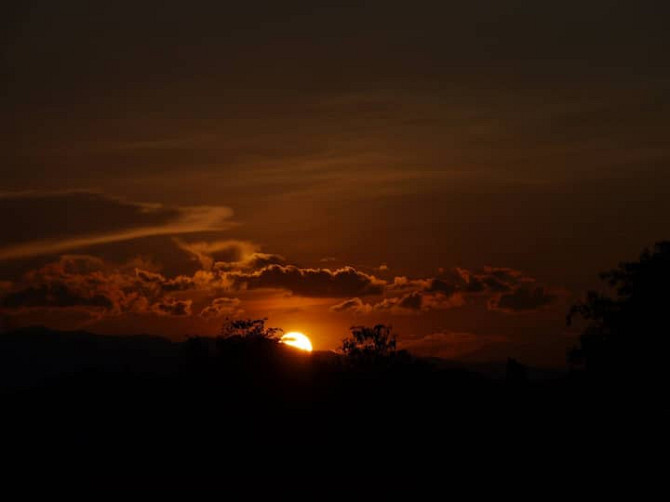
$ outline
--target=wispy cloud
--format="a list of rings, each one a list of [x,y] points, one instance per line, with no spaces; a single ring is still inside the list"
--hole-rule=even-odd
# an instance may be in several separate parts
[[[229,229],[236,225],[231,220],[233,213],[230,208],[222,206],[197,206],[181,207],[131,202],[90,192],[30,193],[25,192],[14,195],[3,193],[0,198],[0,205],[5,212],[14,216],[2,226],[13,243],[0,248],[0,260],[5,260],[63,253],[92,246],[132,240],[151,236],[176,235]],[[24,228],[32,228],[38,235],[40,227],[46,229],[47,238],[26,240],[21,239]],[[78,220],[82,220],[82,225],[77,226]]]

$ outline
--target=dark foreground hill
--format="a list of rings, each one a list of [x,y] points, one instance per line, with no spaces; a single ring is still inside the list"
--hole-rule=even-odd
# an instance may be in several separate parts
[[[434,477],[472,468],[505,469],[532,458],[589,452],[603,453],[611,446],[610,427],[636,427],[639,434],[648,433],[667,418],[667,411],[627,390],[595,387],[577,375],[537,382],[529,381],[513,367],[508,379],[495,379],[459,367],[406,357],[360,366],[335,353],[306,354],[268,340],[195,338],[179,344],[149,336],[110,337],[80,332],[64,333],[35,328],[0,335],[0,384],[3,402],[4,451],[20,475],[35,473],[67,482],[73,475],[77,482],[100,487],[161,485],[168,488],[217,487],[247,478],[258,479],[247,488],[265,488],[259,480],[282,480],[297,468],[301,475],[337,485],[348,475],[365,477],[394,474],[396,484],[418,475]],[[619,447],[626,436],[619,428]],[[647,429],[637,427],[640,418]]]

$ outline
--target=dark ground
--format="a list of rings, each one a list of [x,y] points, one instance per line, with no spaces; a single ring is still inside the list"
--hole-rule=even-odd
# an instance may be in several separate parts
[[[603,479],[604,486],[614,487],[618,471],[629,473],[640,459],[632,451],[666,448],[668,410],[658,389],[631,384],[594,381],[584,374],[571,372],[552,379],[533,380],[523,366],[510,362],[506,378],[498,379],[444,363],[404,357],[358,365],[334,353],[306,354],[266,340],[235,340],[195,339],[181,344],[150,336],[109,337],[79,332],[64,333],[35,328],[0,335],[0,378],[7,482],[19,482],[27,490],[44,486],[85,487],[103,491],[120,488],[185,490],[240,487],[249,492],[317,485],[321,494],[345,490],[401,490],[437,485],[447,490],[455,484],[465,484],[474,492],[526,486],[529,479],[544,480],[557,490],[575,488],[581,483]]]

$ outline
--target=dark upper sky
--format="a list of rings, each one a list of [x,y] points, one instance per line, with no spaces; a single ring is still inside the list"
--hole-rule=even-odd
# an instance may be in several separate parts
[[[23,1],[8,10],[3,28],[1,205],[4,212],[0,270],[6,324],[41,322],[109,331],[214,332],[222,315],[269,315],[274,323],[308,332],[320,348],[334,347],[352,323],[390,322],[412,347],[432,353],[485,358],[510,355],[542,363],[560,363],[570,338],[563,325],[566,306],[596,279],[597,272],[636,255],[642,247],[669,235],[670,214],[668,17],[667,2],[564,1],[374,2],[132,2],[97,3],[65,1]],[[149,281],[135,270],[161,274]]]

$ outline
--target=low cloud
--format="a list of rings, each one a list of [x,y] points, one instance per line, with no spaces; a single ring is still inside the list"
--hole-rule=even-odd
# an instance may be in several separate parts
[[[412,291],[420,290],[424,290],[428,288],[431,280],[423,279],[411,279],[404,276],[396,276],[385,288],[385,292],[388,294],[405,294]]]
[[[516,313],[541,308],[553,301],[554,296],[546,293],[543,288],[530,289],[535,280],[522,272],[511,268],[485,266],[479,270],[470,270],[459,268],[448,270],[441,269],[439,277],[427,278],[410,278],[403,276],[397,276],[390,282],[385,282],[383,290],[383,298],[376,303],[367,304],[356,298],[333,306],[331,310],[335,312],[351,312],[360,313],[385,312],[396,315],[415,314],[435,310],[444,310],[464,306],[469,298],[488,297],[488,309],[511,313]]]
[[[193,277],[183,276],[176,276],[178,277],[168,279],[161,274],[139,269],[135,269],[135,273],[138,280],[146,287],[153,287],[162,292],[186,291],[190,289],[194,289],[197,285],[196,281]]]
[[[249,256],[258,251],[258,246],[252,242],[230,239],[224,240],[188,242],[181,239],[173,239],[178,247],[189,254],[193,259],[198,261],[204,270],[211,270],[216,262],[231,263],[237,263],[245,261]]]
[[[183,277],[168,279],[157,273],[137,269],[133,271],[121,266],[112,266],[95,257],[80,255],[66,255],[57,260],[27,273],[19,280],[6,287],[0,302],[4,309],[13,310],[31,308],[86,308],[97,316],[105,315],[112,316],[130,312],[137,313],[155,312],[163,314],[188,312],[187,304],[180,306],[172,300],[165,300],[166,292],[179,291],[191,288],[195,279]]]
[[[395,313],[417,313],[422,310],[423,302],[423,297],[421,292],[416,291],[403,296],[384,299],[382,302],[378,303],[374,306],[374,310],[379,311],[389,311]]]
[[[270,254],[258,252],[254,252],[243,259],[235,262],[227,262],[219,261],[214,264],[214,269],[221,272],[230,271],[255,271],[263,269],[272,265],[287,265],[286,259],[283,256],[275,254]]]
[[[542,287],[530,288],[532,287],[522,286],[509,293],[496,296],[489,301],[489,309],[510,313],[516,313],[536,310],[545,307],[553,302],[558,296],[549,293]]]
[[[357,314],[366,314],[372,312],[373,308],[370,304],[363,302],[360,298],[356,297],[342,302],[331,307],[330,310],[334,312],[347,312]]]
[[[433,310],[443,310],[463,306],[465,303],[463,296],[459,294],[448,296],[438,293],[434,293],[422,291],[414,291],[401,296],[385,298],[377,303],[367,303],[357,297],[353,298],[332,306],[330,310],[334,312],[347,312],[357,314],[370,314],[374,312],[383,312],[395,315],[410,315]]]
[[[205,318],[234,317],[241,315],[244,311],[240,307],[241,301],[237,298],[222,297],[215,299],[206,307],[201,311],[200,316]]]
[[[194,317],[205,319],[240,316],[243,312],[243,303],[254,312],[268,303],[263,298],[273,290],[291,294],[295,303],[315,305],[331,304],[330,312],[343,315],[420,315],[428,312],[458,308],[470,302],[507,314],[518,314],[545,308],[556,296],[535,283],[534,279],[512,268],[486,267],[475,270],[459,269],[441,270],[437,277],[420,278],[400,276],[384,279],[350,266],[335,268],[311,268],[290,264],[280,255],[263,252],[257,244],[242,240],[187,241],[176,237],[163,242],[177,246],[166,250],[166,254],[173,253],[191,266],[184,271],[177,266],[171,275],[152,254],[124,258],[117,263],[88,255],[67,254],[23,274],[18,271],[11,281],[0,281],[0,306],[7,315],[36,319],[55,319],[59,310],[64,317],[101,320],[126,315]],[[140,212],[150,219],[179,214],[179,209],[124,203],[128,223]],[[92,208],[101,203],[117,209],[118,201],[93,194],[77,194],[53,196],[61,203],[60,197],[83,197]],[[116,217],[102,222],[100,227],[112,228]],[[276,297],[282,306],[287,303],[286,293]],[[274,299],[269,310],[277,308]],[[39,197],[31,195],[25,198],[31,200]]]
[[[415,291],[398,297],[387,298],[374,305],[372,309],[375,311],[383,311],[398,315],[411,314],[416,314],[433,310],[445,310],[463,306],[465,302],[463,295],[459,294],[446,295],[440,292],[422,291]]]
[[[232,273],[227,276],[237,288],[259,289],[263,288],[288,290],[294,294],[309,297],[347,297],[373,295],[379,295],[384,291],[385,282],[351,267],[345,267],[335,270],[320,268],[302,268],[292,265],[270,265],[258,271],[249,273]]]
[[[166,298],[161,301],[156,303],[152,306],[152,310],[159,315],[176,316],[186,316],[191,315],[192,300],[179,300],[172,298]]]

